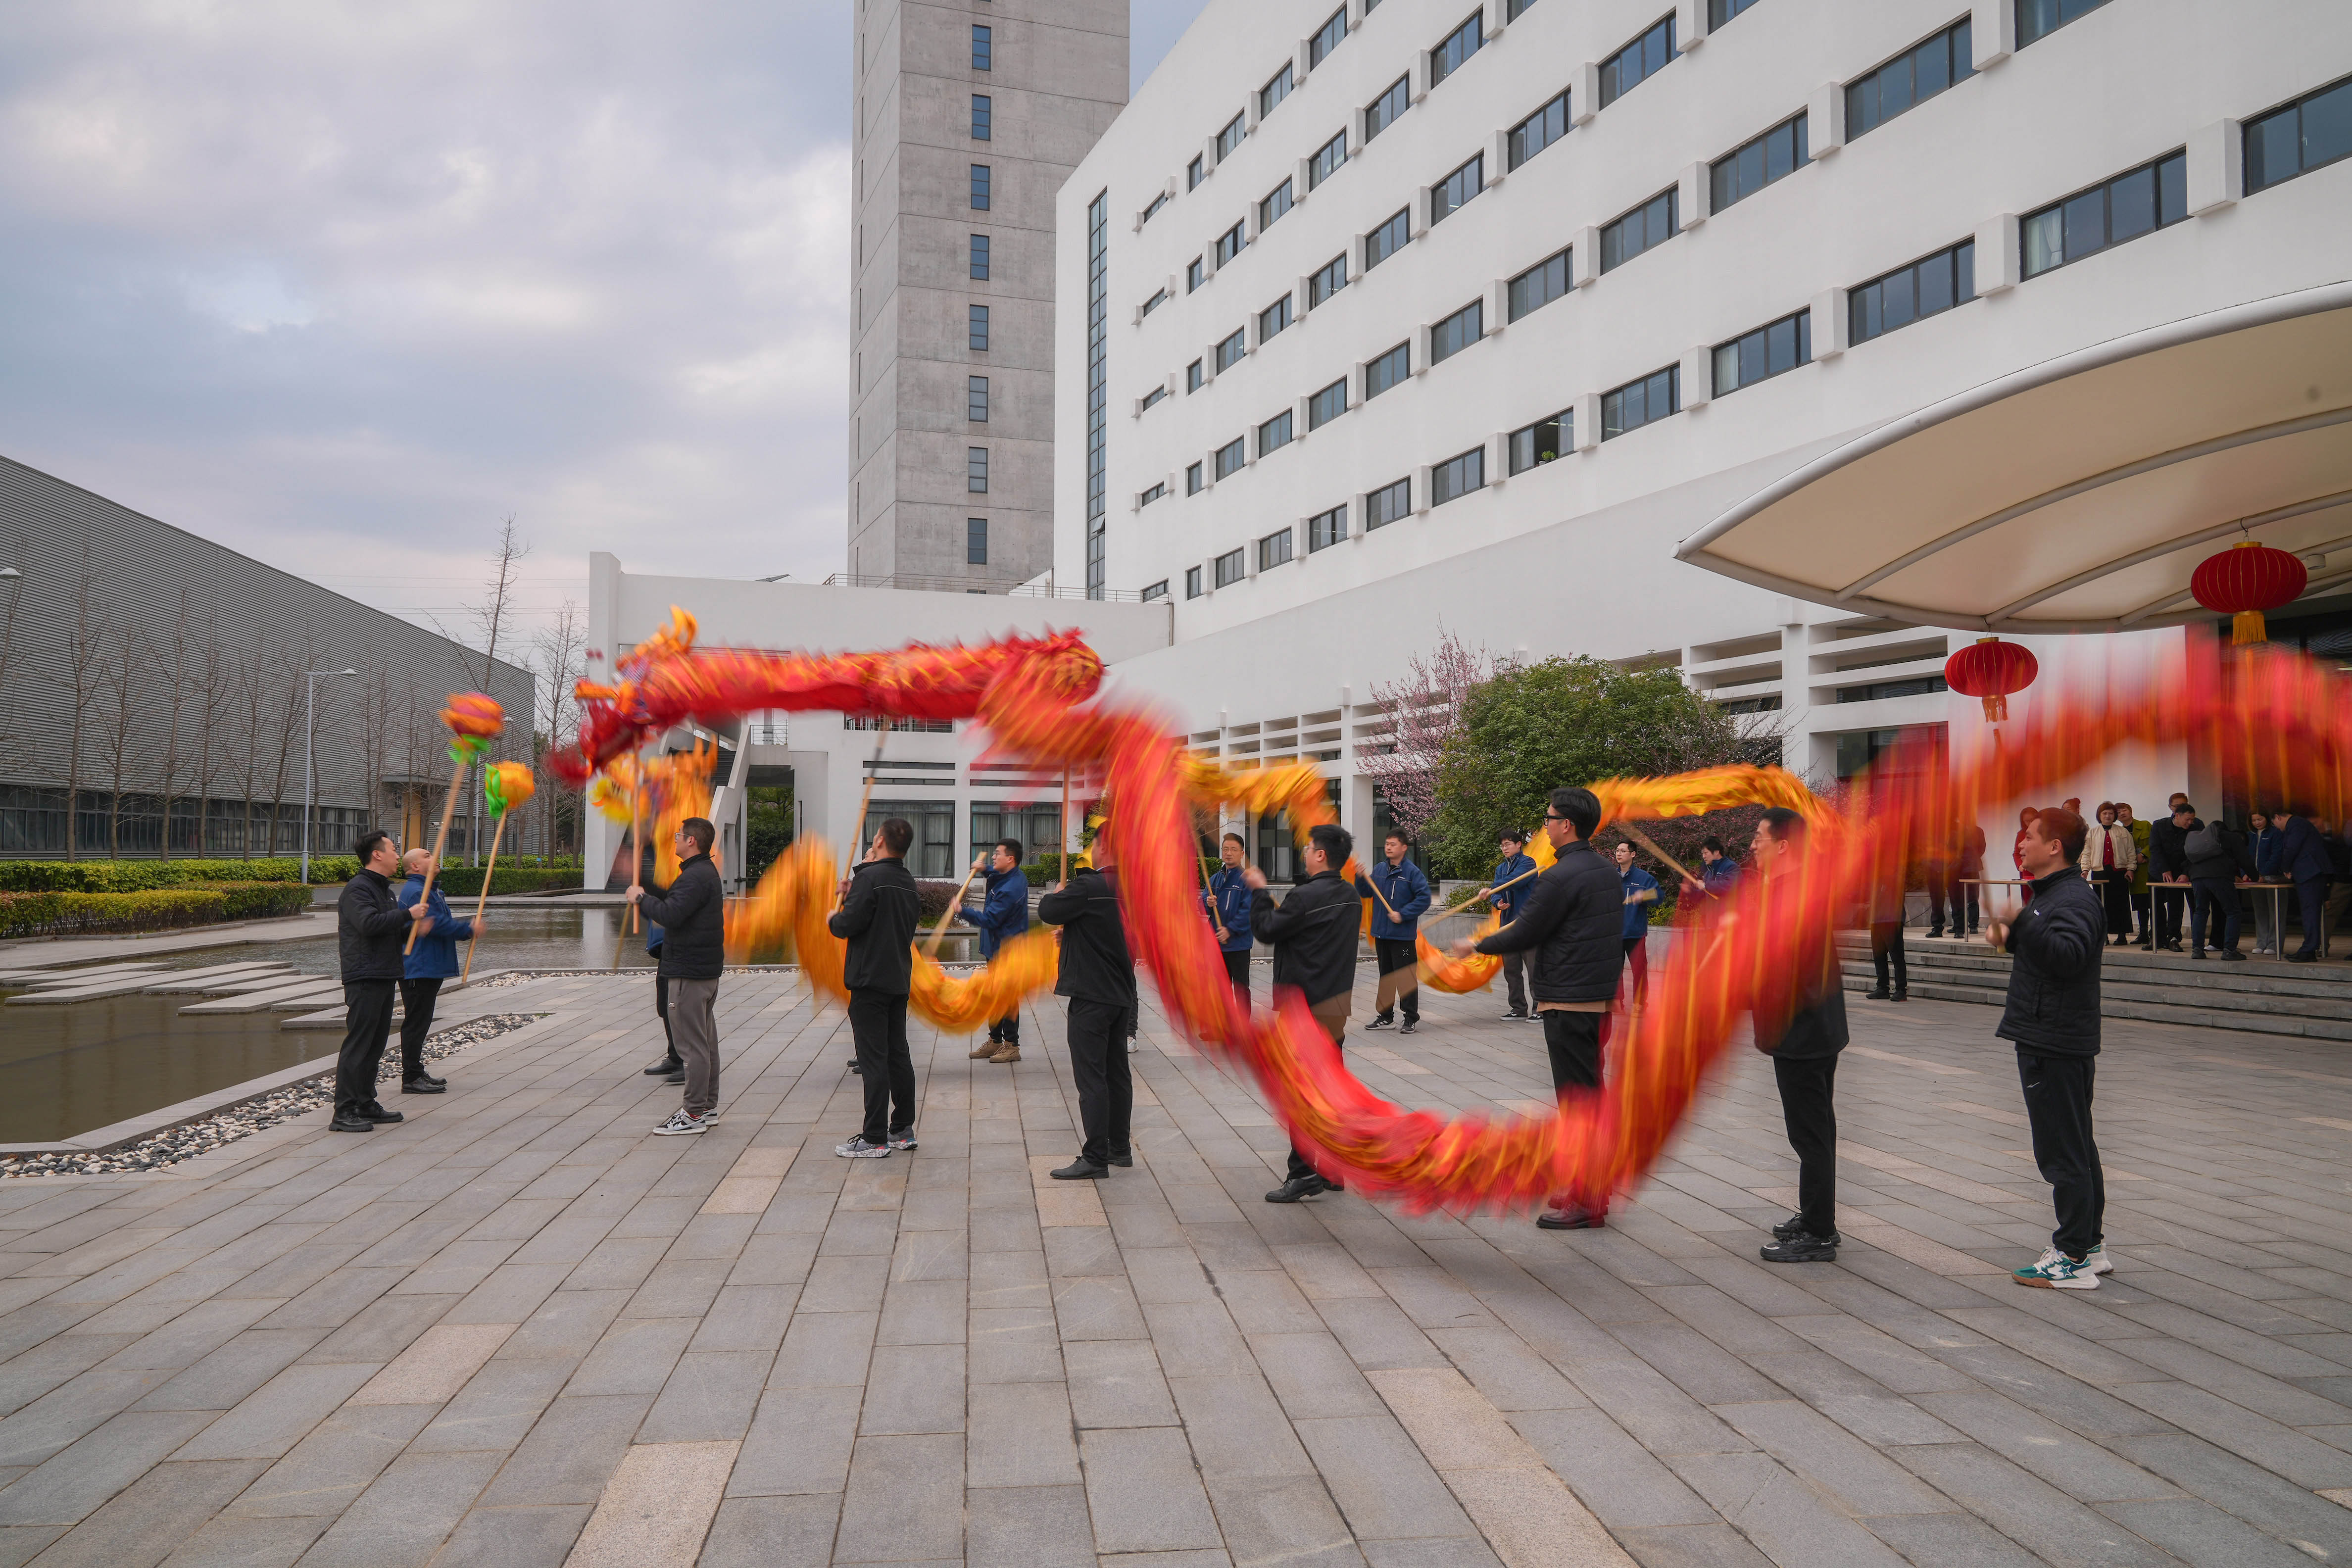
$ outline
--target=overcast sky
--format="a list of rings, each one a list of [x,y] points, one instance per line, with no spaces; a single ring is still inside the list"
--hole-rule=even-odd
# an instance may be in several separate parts
[[[586,552],[610,549],[633,568],[817,579],[842,566],[845,480],[849,0],[672,0],[656,6],[597,0],[414,0],[400,6],[320,0],[77,0],[0,8],[0,455],[419,621],[478,593],[487,542],[509,513],[530,543],[523,607],[536,617],[584,591]],[[1197,13],[1201,0],[1145,1],[1133,48],[1139,81]]]

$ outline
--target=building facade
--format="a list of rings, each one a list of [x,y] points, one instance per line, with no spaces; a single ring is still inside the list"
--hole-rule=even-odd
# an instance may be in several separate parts
[[[1054,224],[1055,191],[1126,101],[1129,71],[1127,0],[858,0],[856,59],[849,582],[886,586],[1000,594],[1052,568]]]

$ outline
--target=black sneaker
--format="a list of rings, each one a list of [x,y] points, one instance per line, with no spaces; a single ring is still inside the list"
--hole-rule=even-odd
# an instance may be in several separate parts
[[[1319,1174],[1310,1173],[1286,1180],[1281,1186],[1265,1194],[1265,1202],[1279,1204],[1292,1204],[1318,1194],[1328,1189],[1328,1185]]]
[[[1528,1016],[1523,1011],[1513,1010],[1500,1016],[1500,1021],[1524,1021]]]
[[[1377,1015],[1365,1026],[1368,1030],[1387,1028],[1393,1026],[1394,1021],[1391,1016],[1384,1015]]]
[[[1100,1180],[1108,1175],[1107,1166],[1093,1163],[1081,1154],[1069,1165],[1053,1170],[1050,1173],[1055,1180]]]
[[[421,1069],[414,1072],[404,1071],[403,1076],[404,1082],[419,1080],[433,1085],[446,1088],[447,1080]]]
[[[1926,940],[1941,940],[1944,934],[1941,927],[1931,927],[1926,933]]]
[[[1883,1000],[1891,1000],[1891,993],[1885,987],[1876,987],[1865,993],[1865,999]]]
[[[919,1148],[914,1127],[910,1127],[887,1131],[886,1140],[888,1147],[897,1152],[913,1152]]]
[[[2218,950],[2218,957],[2223,961],[2248,962],[2246,953],[2234,948]]]
[[[2207,957],[2207,952],[2201,947],[2192,949],[2190,955],[2194,961],[2204,961]]]
[[[659,1062],[642,1070],[645,1076],[661,1076],[682,1071],[684,1064],[681,1059],[673,1056],[667,1056]]]
[[[862,1064],[856,1058],[851,1058],[847,1065],[848,1070],[854,1074],[862,1074]]]
[[[1418,1027],[1418,1021],[1414,1019],[1407,1019],[1402,1023],[1398,1031],[1401,1036],[1416,1034]]]
[[[1806,1233],[1801,1215],[1793,1214],[1788,1218],[1771,1227],[1771,1233],[1776,1240],[1785,1241],[1796,1236]],[[1842,1236],[1833,1230],[1830,1238],[1832,1244],[1842,1244]]]
[[[404,1079],[400,1091],[404,1094],[438,1094],[446,1092],[446,1083],[422,1078]]]
[[[1759,1249],[1759,1256],[1765,1262],[1786,1263],[1834,1262],[1839,1243],[1837,1239],[1818,1237],[1807,1233],[1801,1232],[1787,1238],[1768,1244]]]

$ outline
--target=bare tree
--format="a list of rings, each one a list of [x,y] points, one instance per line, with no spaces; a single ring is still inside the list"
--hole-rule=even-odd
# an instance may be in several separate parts
[[[284,681],[282,706],[273,699],[271,715],[277,736],[277,754],[272,778],[268,855],[277,856],[283,833],[283,810],[289,791],[288,775],[297,753],[298,742],[303,729],[305,673],[315,661],[315,630],[305,626],[299,645],[285,645],[271,679]]]
[[[207,853],[213,844],[209,827],[216,761],[221,753],[218,729],[234,701],[227,682],[216,615],[209,616],[200,645],[200,665],[195,673],[194,716],[197,749],[193,779],[197,804],[197,852],[200,857]]]
[[[133,742],[138,711],[142,668],[147,661],[143,637],[134,638],[127,632],[118,647],[102,656],[100,681],[104,704],[104,726],[98,735],[101,763],[107,767],[111,795],[109,813],[108,858],[119,858],[121,852],[121,821],[126,787],[136,755]]]
[[[1436,820],[1438,767],[1445,744],[1458,728],[1464,702],[1470,691],[1495,675],[1497,661],[1486,648],[1466,644],[1456,633],[1442,629],[1433,648],[1408,658],[1406,678],[1393,683],[1372,683],[1370,696],[1388,720],[1387,751],[1358,755],[1358,772],[1376,781],[1398,826],[1418,837]]]
[[[171,631],[168,649],[156,649],[154,663],[165,685],[167,696],[166,734],[160,784],[162,819],[159,848],[162,858],[168,861],[173,852],[173,809],[177,795],[181,766],[182,722],[188,692],[184,671],[189,626],[189,608],[186,592],[183,589]],[[199,808],[199,854],[201,850],[201,805]]]
[[[539,721],[534,724],[534,769],[541,773],[545,752],[558,745],[575,708],[574,683],[584,675],[585,616],[577,602],[566,596],[551,625],[538,631],[534,639],[535,671],[543,688]],[[552,856],[562,792],[550,780],[540,787],[541,853]]]
[[[13,716],[35,710],[30,703],[8,698],[7,678],[15,646],[14,639],[24,581],[20,574],[0,582],[0,595],[5,595],[5,607],[0,607],[0,746],[12,747],[17,736],[5,726]],[[12,539],[8,559],[18,560],[25,558],[21,537]]]
[[[79,844],[79,825],[84,763],[91,755],[93,736],[88,731],[92,707],[99,700],[105,679],[103,653],[104,635],[98,606],[92,603],[89,552],[85,544],[76,586],[73,624],[67,639],[66,660],[71,706],[67,775],[66,858],[78,859]]]

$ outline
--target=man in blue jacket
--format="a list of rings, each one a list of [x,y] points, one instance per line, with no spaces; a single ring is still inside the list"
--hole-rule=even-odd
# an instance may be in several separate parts
[[[1384,838],[1384,860],[1359,877],[1359,889],[1373,897],[1372,931],[1379,974],[1375,1016],[1366,1026],[1371,1030],[1393,1026],[1399,1009],[1403,1014],[1400,1035],[1416,1033],[1418,1021],[1416,920],[1432,903],[1432,889],[1424,875],[1409,858],[1411,842],[1401,829],[1391,829]]]
[[[1531,890],[1537,863],[1523,852],[1525,838],[1515,830],[1507,828],[1499,837],[1498,848],[1500,858],[1487,886],[1480,889],[1474,897],[1486,900],[1500,915],[1499,925],[1509,925]],[[1525,953],[1516,950],[1503,954],[1503,970],[1507,986],[1508,1011],[1501,1016],[1506,1020],[1524,1020],[1529,1017],[1525,984]]]
[[[1029,885],[1020,861],[1023,847],[1017,839],[1005,838],[992,847],[983,904],[975,922],[979,930],[979,950],[983,959],[991,960],[1003,944],[1026,931],[1029,924]],[[970,1053],[971,1058],[1008,1065],[1019,1061],[1019,1007],[1017,1004],[1008,1015],[992,1022],[986,1043]]]
[[[1614,847],[1613,860],[1620,878],[1622,901],[1621,934],[1627,968],[1625,990],[1629,1006],[1641,1005],[1646,990],[1649,907],[1660,898],[1660,887],[1654,876],[1635,864],[1635,849],[1630,842],[1622,840]]]
[[[446,1081],[425,1072],[421,1047],[430,1029],[442,982],[462,973],[457,943],[472,940],[479,928],[476,922],[457,919],[437,885],[426,900],[431,924],[404,957],[400,991],[404,1011],[401,1038],[403,1094],[445,1093]],[[420,848],[408,851],[404,861],[407,877],[396,898],[403,909],[413,910],[424,893],[425,878],[434,872],[436,862],[432,852]]]
[[[2280,837],[2277,853],[2277,868],[2294,886],[2304,930],[2303,944],[2296,952],[2286,955],[2289,963],[2315,963],[2325,925],[2324,910],[2332,862],[2307,807],[2297,804],[2278,818]]]
[[[1250,1009],[1249,968],[1254,941],[1251,921],[1252,890],[1244,879],[1246,844],[1239,833],[1226,833],[1221,843],[1222,868],[1211,876],[1202,900],[1217,938],[1226,972],[1244,1013]]]

